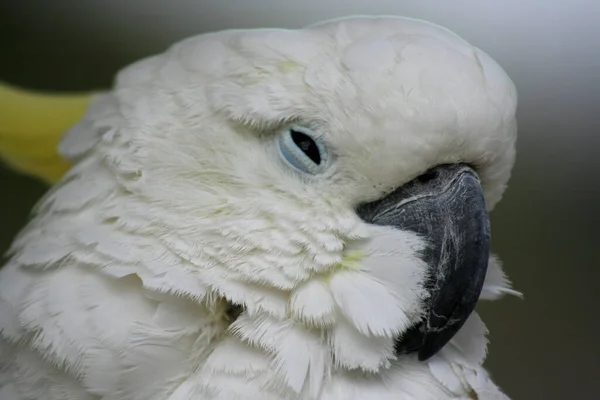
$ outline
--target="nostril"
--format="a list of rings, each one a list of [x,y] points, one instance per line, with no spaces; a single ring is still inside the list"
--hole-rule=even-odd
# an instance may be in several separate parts
[[[427,171],[423,174],[416,178],[417,181],[422,184],[430,182],[430,181],[435,179],[438,175],[438,171],[436,169],[432,169]]]

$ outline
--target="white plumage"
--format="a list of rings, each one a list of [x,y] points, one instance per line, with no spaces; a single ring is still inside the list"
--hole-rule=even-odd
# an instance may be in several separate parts
[[[486,352],[485,326],[475,313],[442,352],[422,363],[413,355],[394,356],[394,339],[421,317],[423,261],[417,256],[426,244],[417,234],[365,224],[353,212],[356,205],[382,196],[437,164],[462,161],[476,165],[489,210],[499,201],[509,177],[514,158],[516,92],[507,75],[488,56],[445,29],[420,21],[391,17],[335,20],[295,31],[270,29],[220,32],[187,39],[160,55],[141,61],[120,72],[113,91],[99,95],[83,120],[65,135],[60,151],[77,164],[37,205],[33,219],[14,242],[10,261],[0,272],[0,398],[4,400],[252,400],[316,399],[349,400],[505,399],[481,366]],[[304,177],[282,163],[273,137],[291,121],[304,123],[326,140],[334,158],[326,174]],[[497,261],[491,260],[481,299],[494,299],[511,291]],[[244,304],[245,310],[232,322],[227,311],[230,304]]]

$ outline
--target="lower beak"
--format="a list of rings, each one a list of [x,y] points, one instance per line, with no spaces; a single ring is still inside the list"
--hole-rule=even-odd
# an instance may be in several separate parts
[[[417,233],[429,244],[421,256],[429,267],[425,286],[430,294],[425,305],[425,318],[396,341],[396,353],[418,352],[418,360],[425,360],[433,356],[448,343],[460,329],[474,309],[481,292],[486,273],[489,255],[490,232],[488,215],[479,179],[471,168],[463,164],[452,164],[435,167],[382,199],[361,205],[356,212],[365,222]]]

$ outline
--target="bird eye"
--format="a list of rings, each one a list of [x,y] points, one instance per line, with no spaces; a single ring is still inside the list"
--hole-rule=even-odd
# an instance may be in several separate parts
[[[325,167],[328,155],[327,150],[322,140],[314,135],[312,131],[304,127],[294,125],[281,133],[279,137],[279,146],[280,154],[286,163],[292,167],[302,172],[312,174],[317,174],[323,171]]]

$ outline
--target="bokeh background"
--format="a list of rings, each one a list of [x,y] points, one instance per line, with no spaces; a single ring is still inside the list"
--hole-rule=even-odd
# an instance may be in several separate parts
[[[108,88],[116,71],[139,58],[160,52],[176,40],[207,31],[229,28],[272,27],[298,27],[327,18],[355,14],[394,14],[426,19],[450,28],[497,60],[514,80],[520,94],[518,157],[511,184],[502,202],[492,214],[493,250],[500,256],[517,289],[525,292],[525,301],[511,298],[479,307],[492,334],[488,366],[494,377],[513,399],[599,399],[600,361],[600,263],[599,259],[600,191],[600,2],[592,0],[486,1],[313,0],[295,1],[259,0],[143,0],[55,0],[51,1],[1,0],[0,5],[0,79],[32,88],[70,91]],[[0,168],[0,251],[4,251],[19,228],[25,223],[30,208],[46,189],[40,182]]]

